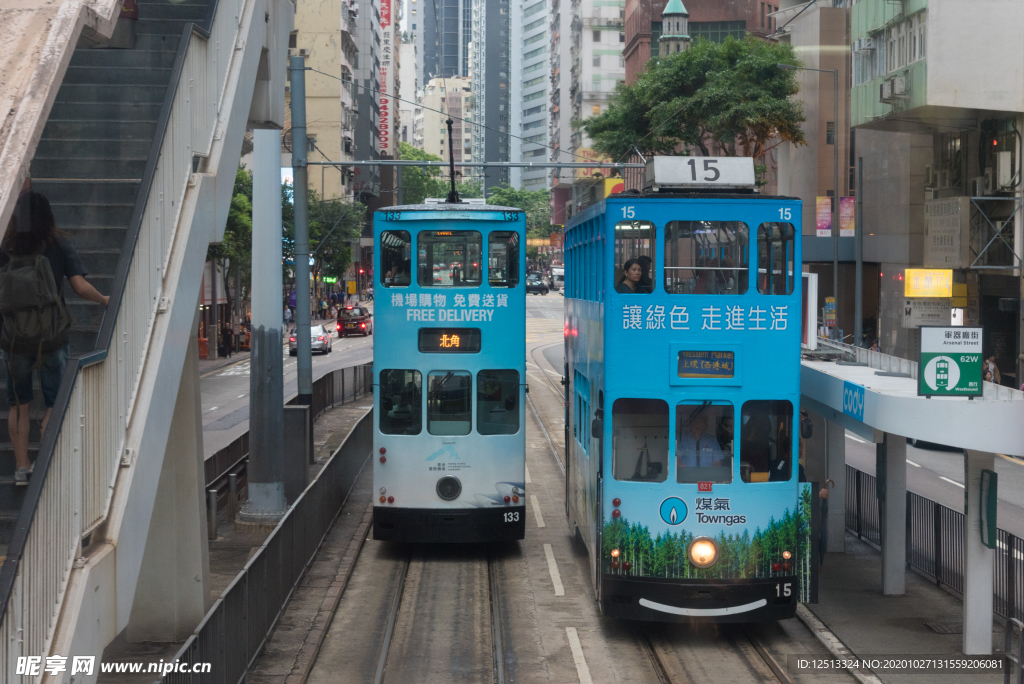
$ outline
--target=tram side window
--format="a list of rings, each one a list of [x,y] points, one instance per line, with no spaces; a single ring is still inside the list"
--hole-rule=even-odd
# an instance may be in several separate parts
[[[759,483],[773,481],[787,481],[791,478],[794,455],[792,426],[793,408],[789,401],[779,400],[756,400],[745,402],[742,409],[741,423],[740,462],[741,478],[745,482]]]
[[[676,448],[677,482],[684,483],[706,482],[721,483],[732,483],[734,412],[732,405],[714,404],[708,401],[698,403],[688,402],[676,406]]]
[[[427,432],[432,435],[466,435],[471,431],[472,421],[472,375],[467,371],[435,371],[428,374],[427,421]]]
[[[613,420],[612,443],[613,473],[616,480],[630,481],[662,482],[667,479],[669,443],[669,406],[664,400],[621,398],[614,401],[612,409]]]
[[[515,288],[519,282],[519,234],[513,231],[497,231],[489,234],[488,239],[488,282],[491,287],[502,288]]]
[[[477,375],[477,432],[482,435],[514,434],[519,431],[519,373],[515,370],[482,370]]]
[[[421,433],[422,421],[422,377],[420,372],[415,370],[387,369],[380,372],[379,383],[380,409],[380,431],[384,434],[415,435]]]
[[[771,222],[761,224],[758,229],[757,238],[758,261],[757,288],[759,293],[771,295],[790,295],[794,290],[794,248],[795,240],[793,224]]]
[[[482,255],[482,238],[479,231],[450,230],[448,231],[423,231],[418,234],[418,284],[422,287],[476,287],[481,285],[482,277],[481,261]]]
[[[748,286],[748,228],[743,222],[727,221],[672,221],[667,224],[665,232],[665,290],[671,294],[745,294]]]
[[[382,231],[380,239],[381,261],[381,282],[386,287],[404,287],[411,284],[411,237],[409,231]]]
[[[653,292],[654,280],[654,265],[655,227],[651,221],[634,220],[617,222],[615,226],[614,261],[614,288],[617,292],[627,294],[647,294]]]

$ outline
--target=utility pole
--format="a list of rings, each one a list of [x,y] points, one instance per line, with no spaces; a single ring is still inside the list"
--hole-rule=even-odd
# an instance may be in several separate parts
[[[310,333],[310,281],[308,205],[307,151],[304,56],[291,56],[289,66],[291,91],[293,190],[295,239],[294,247],[296,282],[296,323],[295,336],[297,344],[297,404],[302,405],[312,405],[312,381]]]
[[[855,237],[855,279],[854,346],[864,346],[863,335],[863,196],[864,192],[863,183],[863,158],[858,156],[857,163]]]
[[[283,405],[282,314],[282,216],[280,196],[280,131],[258,128],[254,133],[252,275],[251,301],[252,309],[250,392],[250,451],[247,469],[249,499],[237,515],[237,522],[265,526],[276,525],[287,509],[284,485],[283,441],[284,421]]]

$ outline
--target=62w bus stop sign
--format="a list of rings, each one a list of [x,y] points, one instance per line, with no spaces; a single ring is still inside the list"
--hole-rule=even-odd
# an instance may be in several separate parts
[[[983,359],[982,354],[982,328],[922,326],[918,375],[918,396],[982,396]]]

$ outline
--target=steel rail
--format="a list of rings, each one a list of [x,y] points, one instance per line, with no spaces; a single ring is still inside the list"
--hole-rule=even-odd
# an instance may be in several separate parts
[[[504,667],[504,641],[501,620],[501,596],[497,576],[497,560],[489,549],[487,558],[489,583],[492,647],[494,674],[494,680],[496,684],[505,684]]]
[[[396,626],[405,583],[411,561],[411,552],[404,560],[385,632],[374,680],[374,684],[383,684],[386,674],[388,656]]]

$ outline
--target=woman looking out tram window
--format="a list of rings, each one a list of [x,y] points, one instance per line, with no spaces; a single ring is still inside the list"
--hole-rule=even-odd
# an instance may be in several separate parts
[[[644,293],[650,292],[642,285],[643,270],[637,259],[629,259],[623,266],[623,278],[615,287],[616,292],[629,294]]]

